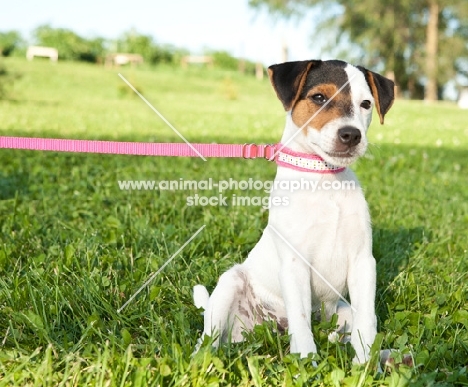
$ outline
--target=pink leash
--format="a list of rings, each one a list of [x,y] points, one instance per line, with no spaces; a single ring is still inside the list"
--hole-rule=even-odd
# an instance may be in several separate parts
[[[150,156],[163,156],[208,157],[241,158],[249,159],[262,158],[275,162],[281,166],[300,171],[330,174],[334,174],[344,171],[346,167],[338,167],[330,164],[317,155],[297,152],[285,147],[280,143],[275,145],[239,144],[197,144],[177,143],[150,143],[80,140],[18,137],[0,137],[0,148],[30,150],[111,154],[139,155]]]
[[[138,155],[153,156],[174,156],[197,157],[199,156],[187,143],[151,143],[79,140],[61,139],[17,137],[4,137],[0,136],[0,148],[66,152]],[[271,160],[275,154],[277,145],[237,144],[191,144],[203,157],[227,157],[231,158],[240,157],[249,159],[260,158]]]

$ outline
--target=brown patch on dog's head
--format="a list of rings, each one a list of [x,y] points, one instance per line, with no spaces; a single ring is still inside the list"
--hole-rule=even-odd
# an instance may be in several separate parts
[[[349,93],[340,93],[336,94],[339,89],[338,85],[334,83],[320,84],[313,87],[305,93],[305,96],[298,101],[294,107],[292,113],[292,118],[295,124],[299,127],[303,127],[307,123],[316,130],[320,130],[328,123],[338,118],[351,115],[353,111],[351,98]],[[322,96],[325,100],[324,103],[319,103],[314,99],[318,96]],[[305,126],[304,131],[308,130]],[[333,95],[336,96],[330,100]],[[328,100],[329,102],[325,105]],[[322,110],[318,113],[321,108]],[[315,117],[311,120],[309,119]]]

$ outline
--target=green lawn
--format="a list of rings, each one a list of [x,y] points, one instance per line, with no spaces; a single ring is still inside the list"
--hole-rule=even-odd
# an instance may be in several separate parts
[[[365,188],[373,220],[374,254],[378,262],[377,308],[381,346],[395,348],[415,355],[416,366],[381,375],[375,372],[374,363],[366,367],[351,366],[352,348],[327,342],[327,334],[333,327],[328,321],[313,325],[319,352],[315,369],[309,360],[290,355],[287,336],[278,336],[265,324],[247,336],[246,342],[211,350],[208,344],[194,357],[190,357],[203,325],[201,313],[192,305],[191,286],[203,282],[212,291],[220,274],[235,263],[243,260],[266,226],[267,212],[260,207],[206,207],[185,205],[192,191],[120,191],[118,180],[237,179],[272,180],[276,166],[263,160],[216,160],[52,153],[0,149],[0,385],[36,386],[147,386],[291,386],[390,385],[435,386],[468,385],[468,184],[468,113],[451,104],[426,105],[420,102],[397,101],[381,127],[376,118],[370,130],[371,145],[367,156],[353,166]],[[7,100],[0,102],[0,135],[16,135],[165,142],[181,140],[138,98],[131,93],[117,75],[119,70],[192,142],[278,142],[283,127],[284,113],[267,80],[261,81],[217,70],[156,68],[137,69],[106,69],[92,65],[11,59],[4,61],[8,69],[22,74]],[[121,314],[116,310],[204,224],[205,228]],[[267,195],[256,191],[229,191],[228,195]],[[204,190],[201,194],[210,196],[218,193]]]

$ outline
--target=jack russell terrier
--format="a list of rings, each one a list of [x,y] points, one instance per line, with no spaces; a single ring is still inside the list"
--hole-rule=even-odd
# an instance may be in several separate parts
[[[269,77],[279,99],[287,112],[285,131],[275,157],[278,167],[275,182],[310,182],[319,189],[290,191],[285,184],[275,184],[271,194],[271,202],[285,202],[277,198],[288,198],[288,206],[271,206],[268,223],[261,238],[243,263],[236,265],[222,275],[211,296],[203,285],[194,286],[195,305],[204,309],[204,335],[213,336],[215,346],[227,341],[238,342],[243,340],[243,330],[249,330],[266,320],[276,321],[279,331],[288,331],[290,338],[290,351],[304,357],[317,352],[311,327],[311,316],[323,306],[326,317],[338,314],[338,329],[331,339],[350,341],[356,354],[353,362],[362,363],[368,361],[376,333],[375,299],[376,283],[376,263],[372,253],[371,221],[366,201],[355,174],[347,167],[365,153],[368,144],[366,134],[371,121],[372,109],[374,105],[382,123],[394,100],[394,82],[362,67],[356,67],[338,60],[309,60],[277,64],[269,67]],[[326,183],[330,187],[353,181],[354,189],[320,190],[320,184]],[[344,297],[349,293],[350,304]]]

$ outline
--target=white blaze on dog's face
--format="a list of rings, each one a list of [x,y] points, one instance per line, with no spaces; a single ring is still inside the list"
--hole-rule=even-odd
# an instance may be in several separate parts
[[[347,166],[365,153],[367,146],[366,132],[371,121],[372,109],[375,104],[382,124],[384,116],[393,102],[393,82],[379,75],[361,67],[356,67],[341,61],[333,60],[331,61],[313,61],[291,62],[270,66],[269,71],[271,81],[279,98],[288,112],[288,123],[282,141],[298,151],[317,154],[330,163],[337,166]]]

